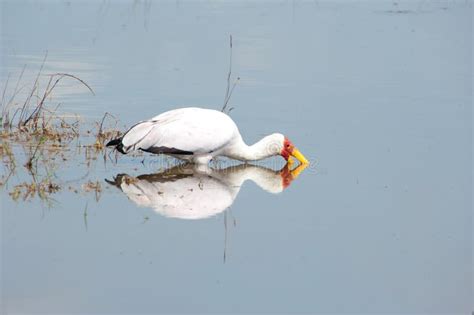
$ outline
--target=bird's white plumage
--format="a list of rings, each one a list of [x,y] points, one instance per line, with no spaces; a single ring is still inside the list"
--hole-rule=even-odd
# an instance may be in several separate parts
[[[303,163],[309,163],[306,159],[281,133],[274,133],[267,136],[250,146],[244,142],[234,121],[226,114],[215,110],[191,107],[172,110],[161,114],[148,120],[140,122],[132,127],[121,137],[108,142],[106,146],[113,146],[120,152],[125,154],[137,150],[141,150],[157,154],[167,154],[197,164],[206,164],[216,156],[223,156],[242,161],[254,161],[281,154],[287,161],[291,154]]]
[[[144,150],[163,147],[172,148],[183,151],[191,152],[195,155],[208,154],[219,150],[232,142],[238,133],[238,128],[229,116],[221,112],[214,110],[198,108],[182,108],[169,111],[137,124],[130,129],[124,136],[122,140],[125,151],[130,151],[139,149]]]

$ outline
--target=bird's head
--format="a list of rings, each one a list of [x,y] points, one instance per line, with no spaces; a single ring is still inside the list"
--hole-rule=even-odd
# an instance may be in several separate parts
[[[275,144],[276,144],[273,150],[275,150],[275,154],[281,155],[288,163],[292,163],[291,157],[295,158],[302,164],[309,164],[309,161],[305,157],[293,144],[288,138],[281,134],[274,134],[275,140],[276,138]]]

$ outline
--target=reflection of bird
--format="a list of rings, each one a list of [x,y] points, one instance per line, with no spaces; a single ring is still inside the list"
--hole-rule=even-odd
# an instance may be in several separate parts
[[[243,161],[250,161],[263,159],[271,156],[280,155],[291,162],[290,155],[294,157],[304,164],[308,163],[307,159],[302,155],[286,137],[279,133],[275,133],[265,137],[253,145],[249,146],[245,144],[234,121],[227,115],[219,111],[199,108],[182,108],[163,113],[149,120],[140,122],[133,126],[121,137],[108,142],[106,146],[113,146],[123,154],[136,150],[140,150],[157,154],[166,154],[198,164],[207,164],[214,156],[224,156]]]
[[[208,166],[185,164],[176,166],[159,173],[134,177],[124,174],[117,175],[113,181],[107,180],[107,182],[116,186],[124,192],[128,198],[140,206],[152,208],[163,216],[186,219],[200,219],[209,217],[219,213],[230,207],[239,192],[242,185],[246,180],[251,180],[266,191],[273,193],[280,193],[294,180],[307,165],[302,164],[292,170],[287,164],[281,171],[276,171],[263,167],[245,164],[221,169],[213,169]]]

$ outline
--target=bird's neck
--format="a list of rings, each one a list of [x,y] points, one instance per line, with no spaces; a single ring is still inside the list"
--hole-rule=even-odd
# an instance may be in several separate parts
[[[262,139],[256,143],[250,146],[245,143],[241,137],[238,138],[234,145],[232,145],[226,153],[228,157],[242,161],[252,161],[259,160],[275,155],[274,148],[272,148],[275,144],[271,136],[267,136]]]

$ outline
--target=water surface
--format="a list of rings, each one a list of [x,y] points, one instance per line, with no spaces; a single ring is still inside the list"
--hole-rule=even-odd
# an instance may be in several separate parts
[[[79,115],[83,124],[92,124],[108,111],[120,120],[120,129],[169,109],[184,106],[222,108],[229,62],[229,34],[233,36],[232,80],[241,77],[228,106],[244,138],[250,143],[275,130],[288,136],[312,162],[282,193],[269,193],[249,179],[221,208],[193,220],[154,209],[107,182],[124,173],[134,178],[163,171],[174,162],[148,156],[120,157],[117,162],[103,161],[102,151],[90,158],[79,145],[94,143],[91,136],[71,143],[64,160],[52,173],[62,188],[46,201],[37,197],[12,200],[13,186],[31,179],[23,165],[26,153],[13,144],[18,162],[17,171],[1,189],[2,248],[1,299],[3,313],[242,313],[246,312],[407,313],[470,313],[472,309],[472,1],[369,1],[365,2],[285,1],[260,2],[120,1],[1,1],[1,90],[10,74],[10,87],[26,65],[22,82],[33,82],[47,50],[44,73],[69,72],[83,79],[95,90],[95,97],[76,81],[66,81],[56,90],[51,106],[61,102],[61,113]],[[277,158],[259,164],[276,172],[285,165]],[[211,179],[214,189],[226,187]],[[196,180],[188,174],[179,180]]]

